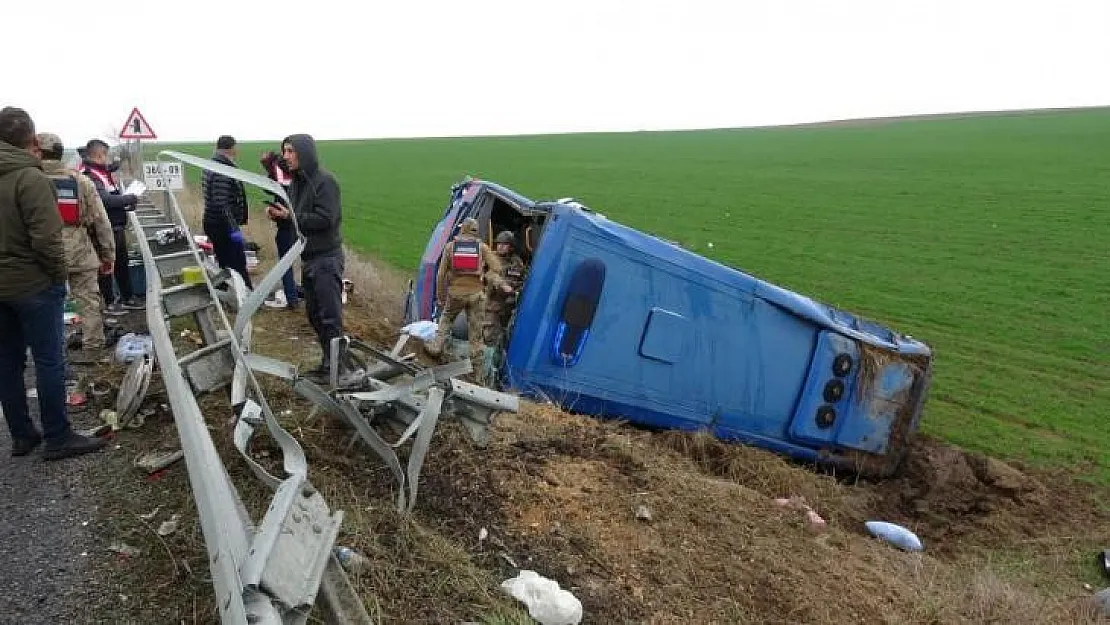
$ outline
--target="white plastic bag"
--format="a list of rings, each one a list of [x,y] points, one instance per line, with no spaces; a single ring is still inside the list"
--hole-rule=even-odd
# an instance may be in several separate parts
[[[438,324],[430,320],[422,320],[404,326],[401,331],[419,339],[425,341],[430,341],[435,338],[438,328]]]
[[[870,521],[864,524],[871,534],[900,548],[907,551],[923,551],[923,545],[918,537],[911,531],[901,526],[887,522],[877,521]]]
[[[582,603],[570,592],[560,588],[558,582],[546,578],[530,570],[521,570],[517,577],[505,580],[500,587],[513,597],[526,605],[530,616],[542,625],[578,625],[583,617]]]
[[[129,333],[119,338],[115,353],[117,362],[125,364],[129,363],[138,358],[152,353],[152,340],[150,336],[146,335],[138,335],[134,333]]]

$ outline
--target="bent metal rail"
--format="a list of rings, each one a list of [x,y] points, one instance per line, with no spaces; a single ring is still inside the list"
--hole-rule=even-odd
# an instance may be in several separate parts
[[[337,622],[371,622],[353,590],[331,552],[344,514],[331,511],[321,495],[310,484],[303,448],[274,418],[249,364],[250,318],[261,299],[248,297],[241,277],[233,272],[213,272],[190,234],[175,196],[165,189],[161,211],[148,203],[130,215],[130,223],[144,261],[147,286],[147,318],[156,358],[159,363],[176,424],[205,541],[217,603],[223,623],[305,624],[323,580],[327,579],[323,594],[327,603],[343,604],[349,612]],[[276,491],[261,522],[255,527],[214,445],[195,395],[228,385],[232,385],[232,399],[240,416],[234,432],[237,446],[261,480]],[[264,425],[281,449],[285,478],[271,476],[246,453],[245,443],[254,427]],[[179,357],[170,336],[169,319],[192,316],[205,340],[205,346]],[[300,235],[295,246],[262,281],[274,285],[305,244]],[[229,322],[216,285],[227,285],[239,312],[234,328]],[[185,267],[204,267],[202,284],[177,284]],[[285,196],[276,183],[269,190]],[[247,398],[247,385],[254,392]]]
[[[194,241],[174,193],[162,184],[162,210],[146,203],[129,218],[139,244],[147,279],[147,318],[180,438],[208,552],[213,584],[223,623],[304,624],[319,592],[329,622],[355,625],[372,622],[332,552],[343,514],[330,508],[310,482],[303,448],[276,420],[254,373],[264,373],[290,383],[293,390],[324,412],[348,423],[368,448],[388,465],[397,483],[397,508],[406,513],[414,508],[421,468],[441,413],[458,418],[476,445],[485,445],[493,413],[519,410],[518,398],[455,379],[472,371],[469,359],[426,369],[400,354],[408,336],[403,335],[390,352],[347,336],[332,340],[332,368],[328,390],[298,375],[294,365],[255,353],[251,348],[251,319],[305,246],[305,239],[298,230],[296,243],[265,275],[255,291],[249,293],[240,274],[212,266]],[[195,396],[229,386],[232,412],[236,417],[232,443],[255,476],[275,492],[261,523],[254,526],[213,443]],[[165,150],[162,155],[251,184],[289,202],[283,188],[267,178],[210,160]],[[284,477],[274,476],[249,453],[251,438],[263,427],[281,448]],[[184,317],[194,320],[205,344],[179,356],[172,341],[168,320]],[[183,283],[183,269],[200,267],[203,282]],[[373,425],[391,426],[401,436],[391,444]],[[403,466],[396,450],[409,443],[407,466]],[[351,365],[341,381],[338,368],[341,359]],[[237,310],[233,324],[229,319],[225,305]]]

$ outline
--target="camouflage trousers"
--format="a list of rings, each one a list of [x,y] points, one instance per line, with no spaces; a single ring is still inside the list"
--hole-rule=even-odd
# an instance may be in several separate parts
[[[453,296],[449,296],[445,309],[439,318],[437,334],[432,344],[427,351],[433,355],[437,356],[441,354],[455,321],[459,314],[465,312],[467,316],[468,338],[472,362],[478,362],[481,357],[481,344],[484,296],[482,292],[472,294]]]
[[[487,297],[482,327],[482,340],[487,347],[499,349],[503,347],[504,337],[508,319],[506,313],[510,312],[503,303],[495,299]]]
[[[103,348],[105,343],[104,324],[102,313],[102,302],[98,279],[98,273],[96,269],[71,273],[68,278],[70,291],[73,298],[77,302],[82,320],[83,349],[90,350],[98,350]]]

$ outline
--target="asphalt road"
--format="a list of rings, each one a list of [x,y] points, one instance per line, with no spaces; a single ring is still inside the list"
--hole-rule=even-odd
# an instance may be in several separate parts
[[[91,623],[95,605],[109,598],[100,585],[108,583],[95,571],[113,558],[96,532],[97,495],[90,468],[115,447],[111,442],[105,450],[80,457],[48,462],[42,460],[42,445],[27,457],[11,457],[11,442],[7,427],[0,429],[0,625],[53,625]],[[71,412],[70,418],[76,430],[96,426],[96,416],[87,410]],[[39,427],[37,399],[28,398],[28,404]],[[34,388],[29,368],[27,387]]]

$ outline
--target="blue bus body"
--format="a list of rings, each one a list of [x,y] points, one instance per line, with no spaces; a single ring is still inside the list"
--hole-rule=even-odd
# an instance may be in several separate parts
[[[861,474],[887,476],[897,469],[918,426],[931,375],[932,351],[926,344],[607,219],[572,202],[535,203],[512,193],[540,233],[529,232],[529,272],[510,333],[503,366],[503,385],[526,396],[548,399],[573,412],[622,419],[649,427],[708,431],[720,439],[751,444],[801,460],[847,469]],[[489,190],[504,201],[507,190],[483,181],[468,181],[454,188],[452,202],[432,236],[413,294],[414,318],[432,319],[436,253],[466,216],[478,217],[486,237],[499,227],[482,210],[481,196]]]

